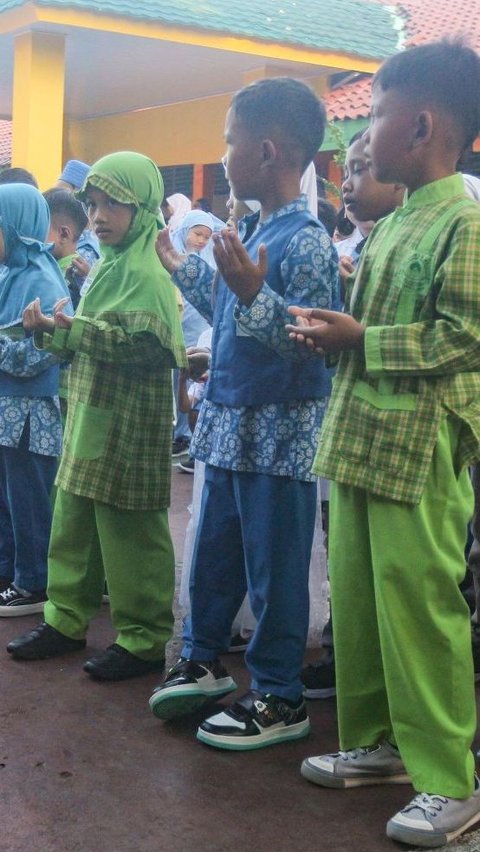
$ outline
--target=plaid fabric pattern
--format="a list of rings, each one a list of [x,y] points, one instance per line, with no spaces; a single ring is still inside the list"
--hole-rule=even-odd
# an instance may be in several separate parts
[[[480,417],[480,206],[468,200],[458,209],[463,187],[459,175],[425,186],[413,194],[404,206],[376,226],[365,248],[351,294],[350,307],[352,315],[366,326],[364,353],[347,351],[341,353],[331,401],[325,417],[313,470],[317,474],[397,501],[420,502],[442,418],[451,414],[462,422],[457,464],[466,465],[479,458]],[[447,217],[439,234],[434,224]]]
[[[128,314],[128,333],[122,325],[122,315],[104,314],[95,319],[86,317],[76,318],[70,331],[56,331],[48,349],[73,356],[68,389],[68,409],[63,452],[56,482],[59,487],[76,495],[88,497],[128,510],[151,510],[168,508],[170,496],[172,417],[173,413],[171,368],[173,355],[162,347],[154,335],[144,331],[135,334],[135,325],[145,330],[147,318],[142,312]]]

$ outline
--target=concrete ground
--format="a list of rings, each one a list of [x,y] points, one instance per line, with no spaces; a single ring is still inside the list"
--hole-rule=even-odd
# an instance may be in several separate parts
[[[83,659],[114,641],[107,605],[91,625],[87,650],[60,659],[33,663],[16,662],[0,651],[0,682],[2,733],[0,740],[0,852],[237,852],[271,848],[279,852],[392,852],[406,848],[387,840],[384,833],[385,821],[412,797],[409,786],[366,788],[350,791],[324,790],[305,781],[299,774],[300,761],[306,756],[336,749],[335,701],[310,701],[312,733],[306,740],[243,753],[215,750],[194,740],[198,718],[166,723],[156,720],[148,709],[148,697],[160,678],[154,675],[121,684],[94,683],[82,670]],[[182,544],[193,477],[173,471],[171,522],[178,562],[182,553]],[[0,642],[2,646],[40,620],[37,616],[0,619]],[[242,690],[248,687],[242,655],[227,655],[224,661]],[[480,831],[475,831],[448,849],[480,852]],[[178,654],[178,639],[169,650],[169,662]]]

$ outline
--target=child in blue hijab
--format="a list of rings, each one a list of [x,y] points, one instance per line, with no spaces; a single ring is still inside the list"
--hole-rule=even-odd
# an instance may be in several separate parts
[[[180,254],[197,254],[214,269],[216,268],[213,252],[213,242],[211,238],[213,233],[222,230],[226,224],[211,214],[202,210],[193,210],[185,215],[177,228],[172,231],[171,242]],[[190,302],[185,300],[182,317],[182,331],[186,347],[196,346],[199,338],[210,326],[209,322],[204,318]],[[186,414],[179,412],[178,393],[179,376],[177,372],[174,377],[174,382],[177,416],[173,436],[172,455],[176,457],[187,451],[192,435]]]
[[[211,214],[201,210],[194,210],[187,213],[176,229],[172,233],[171,237],[173,245],[180,254],[194,253],[200,255],[212,268],[216,268],[213,252],[213,242],[211,238],[214,232],[219,232],[225,228],[225,223]]]
[[[49,230],[50,218],[46,201],[35,187],[24,184],[0,185],[0,261],[7,269],[0,281],[0,616],[18,616],[41,612],[46,599],[47,555],[51,521],[50,493],[56,470],[56,462],[61,450],[61,425],[58,395],[59,367],[55,356],[35,349],[32,337],[25,334],[22,324],[22,311],[35,297],[40,297],[47,313],[53,314],[55,304],[68,298],[68,291],[58,266],[45,242]]]

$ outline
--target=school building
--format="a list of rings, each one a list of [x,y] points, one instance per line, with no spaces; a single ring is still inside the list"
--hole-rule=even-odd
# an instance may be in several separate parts
[[[55,182],[65,161],[73,157],[90,162],[113,150],[137,150],[153,158],[163,170],[167,195],[177,190],[195,198],[206,196],[222,203],[228,191],[221,165],[224,118],[233,92],[252,81],[269,76],[288,75],[306,80],[326,100],[329,117],[341,130],[345,140],[368,123],[371,76],[384,58],[407,46],[457,32],[469,34],[470,43],[480,51],[480,21],[470,0],[347,0],[245,0],[239,5],[227,0],[100,0],[0,0],[0,165],[21,165],[34,173],[43,190]],[[338,183],[340,170],[332,158],[339,145],[339,135],[330,129],[316,161],[318,174]]]

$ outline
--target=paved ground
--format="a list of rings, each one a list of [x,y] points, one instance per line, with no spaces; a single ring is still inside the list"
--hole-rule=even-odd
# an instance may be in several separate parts
[[[348,792],[323,790],[302,780],[297,769],[304,756],[336,749],[335,700],[309,703],[313,732],[307,740],[247,753],[222,752],[196,742],[194,736],[198,719],[164,724],[151,715],[146,701],[158,679],[155,675],[122,684],[96,684],[81,669],[82,659],[114,640],[107,606],[91,626],[87,650],[62,659],[29,664],[14,661],[0,651],[0,682],[2,733],[0,741],[0,852],[239,852],[272,848],[279,852],[389,852],[403,849],[384,837],[384,822],[412,796],[411,787],[366,788]],[[180,560],[192,477],[174,472],[171,520],[177,555]],[[39,620],[35,617],[0,620],[0,645]],[[227,655],[226,664],[241,687],[248,686],[241,655]],[[480,851],[480,832],[475,832],[453,850]]]

